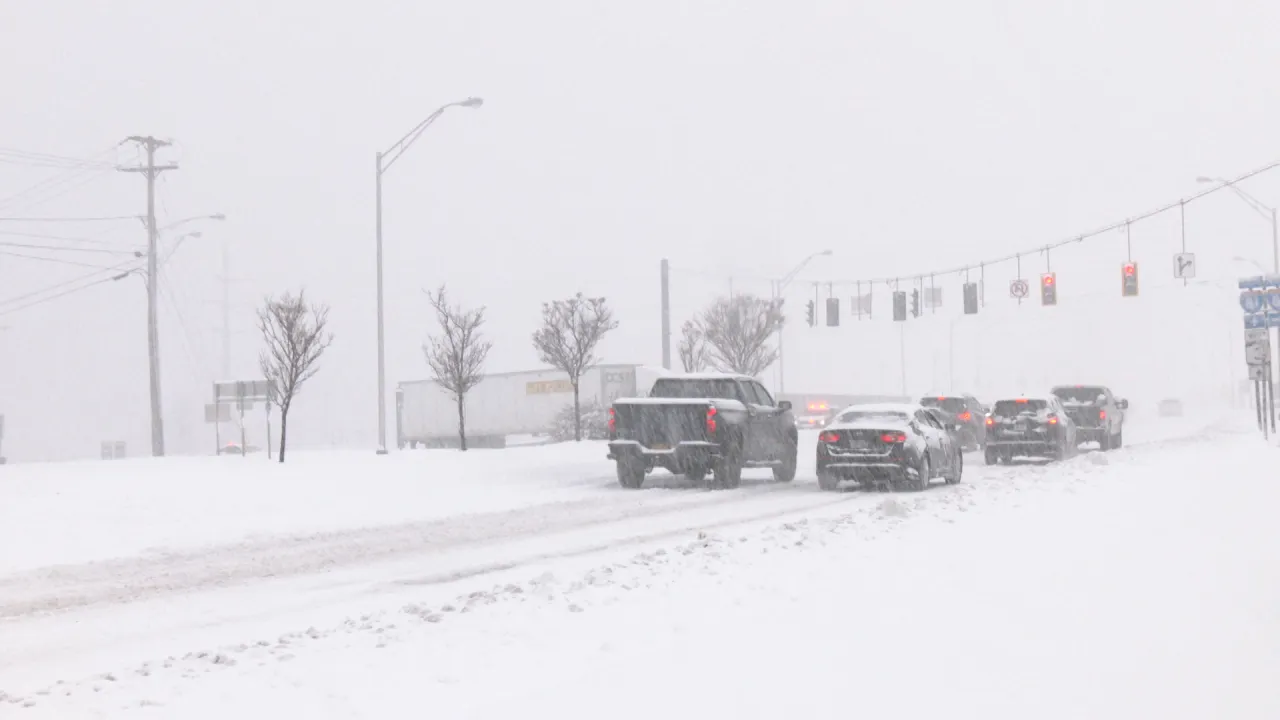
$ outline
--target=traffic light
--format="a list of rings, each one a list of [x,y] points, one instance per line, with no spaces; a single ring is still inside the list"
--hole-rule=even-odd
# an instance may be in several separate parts
[[[839,317],[840,299],[832,297],[826,300],[826,315],[828,327],[839,327]]]
[[[906,291],[895,291],[893,294],[893,320],[897,322],[901,322],[906,320],[907,312]]]
[[[1135,262],[1127,262],[1122,265],[1122,296],[1138,296],[1138,270]]]
[[[977,314],[979,305],[978,286],[976,283],[965,283],[963,286],[963,302],[965,314]]]
[[[1041,276],[1041,289],[1042,305],[1048,306],[1057,304],[1056,284],[1056,274],[1051,272]]]
[[[810,327],[814,327],[816,325],[815,310],[815,302],[811,300],[807,302],[806,310],[807,316],[807,323]]]
[[[918,289],[913,289],[911,292],[911,313],[913,317],[919,317],[920,313],[920,293]]]

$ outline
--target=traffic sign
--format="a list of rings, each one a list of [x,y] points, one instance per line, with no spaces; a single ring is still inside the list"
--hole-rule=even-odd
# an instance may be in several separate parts
[[[1251,366],[1264,366],[1269,364],[1271,358],[1270,335],[1266,328],[1260,329],[1250,329],[1245,331],[1245,355],[1246,363]]]
[[[1178,279],[1190,279],[1196,277],[1196,265],[1194,253],[1179,253],[1174,255],[1174,277]]]
[[[1244,316],[1244,325],[1247,330],[1256,329],[1264,329],[1272,327],[1280,327],[1280,314],[1274,313],[1259,313],[1257,314],[1248,314]]]
[[[1238,287],[1241,289],[1259,289],[1271,287],[1280,287],[1280,275],[1272,274],[1272,275],[1247,277],[1238,279]]]
[[[1010,296],[1016,299],[1025,299],[1029,294],[1029,283],[1024,279],[1016,279],[1010,283]]]
[[[1266,379],[1266,366],[1249,366],[1249,379],[1255,381],[1262,381]]]
[[[1265,296],[1262,292],[1254,291],[1245,291],[1240,293],[1240,304],[1243,310],[1247,314],[1252,314],[1261,312],[1266,304]]]

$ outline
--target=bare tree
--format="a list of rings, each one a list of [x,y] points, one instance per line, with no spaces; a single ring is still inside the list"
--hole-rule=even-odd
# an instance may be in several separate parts
[[[699,318],[708,348],[711,364],[721,371],[737,373],[754,377],[759,375],[778,358],[778,349],[769,342],[780,330],[784,322],[780,300],[771,300],[748,294],[718,298]]]
[[[686,373],[697,372],[705,369],[708,365],[708,350],[705,331],[700,321],[695,319],[684,322],[678,347],[678,353],[683,368]]]
[[[329,308],[323,304],[308,305],[305,299],[305,291],[299,291],[296,297],[287,292],[280,298],[267,298],[263,307],[258,310],[258,322],[266,347],[260,354],[260,368],[270,386],[273,397],[281,410],[281,431],[279,449],[279,463],[285,461],[287,432],[287,418],[293,402],[302,385],[318,371],[318,361],[333,339],[333,334],[326,331]]]
[[[429,338],[423,349],[435,382],[452,395],[457,405],[460,449],[466,452],[465,395],[483,379],[481,369],[492,346],[491,342],[482,339],[480,329],[484,322],[485,307],[465,311],[459,306],[449,306],[445,288],[443,284],[434,295],[427,290],[429,302],[435,312],[441,334]]]
[[[540,359],[567,374],[573,390],[575,440],[581,441],[581,410],[579,398],[579,382],[583,373],[598,361],[594,352],[597,345],[605,334],[618,326],[604,298],[587,298],[580,291],[574,297],[543,304],[542,325],[533,335],[532,339]]]

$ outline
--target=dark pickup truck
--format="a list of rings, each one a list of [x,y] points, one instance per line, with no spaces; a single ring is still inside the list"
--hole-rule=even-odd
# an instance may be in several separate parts
[[[1056,386],[1051,391],[1059,400],[1077,428],[1077,442],[1097,442],[1103,451],[1123,447],[1123,426],[1128,405],[1127,400],[1116,398],[1108,387],[1095,385]]]
[[[798,435],[790,401],[776,401],[758,381],[742,375],[692,374],[657,379],[648,398],[615,399],[609,413],[609,459],[616,461],[619,484],[626,488],[641,488],[646,474],[658,466],[687,477],[696,484],[702,484],[709,471],[718,487],[735,488],[740,484],[742,468],[771,468],[777,481],[790,482],[796,474]]]

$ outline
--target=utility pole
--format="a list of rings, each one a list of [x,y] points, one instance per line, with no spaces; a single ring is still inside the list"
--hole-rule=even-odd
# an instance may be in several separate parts
[[[178,169],[176,164],[156,165],[155,160],[156,151],[172,143],[149,136],[131,136],[125,141],[135,143],[145,149],[147,154],[146,166],[136,167],[118,167],[121,172],[135,172],[144,174],[147,182],[147,209],[146,222],[148,234],[147,269],[146,278],[148,301],[147,317],[152,453],[153,457],[161,457],[165,455],[160,380],[157,301],[158,297],[158,232],[155,214],[155,181],[162,171]]]
[[[671,351],[670,295],[669,272],[669,263],[667,259],[663,258],[660,265],[661,297],[662,364],[664,369],[672,370]]]
[[[229,244],[224,241],[222,249],[222,321],[223,345],[222,372],[223,380],[227,381],[232,378],[230,369],[231,345],[230,314],[230,257]]]

